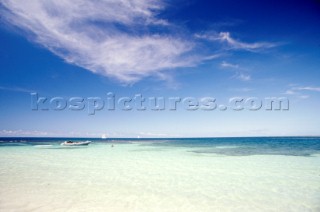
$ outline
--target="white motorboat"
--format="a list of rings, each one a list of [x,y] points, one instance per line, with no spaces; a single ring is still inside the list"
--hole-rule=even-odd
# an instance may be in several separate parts
[[[63,146],[85,146],[90,144],[92,142],[90,141],[82,141],[76,142],[70,141],[66,141],[60,144]]]

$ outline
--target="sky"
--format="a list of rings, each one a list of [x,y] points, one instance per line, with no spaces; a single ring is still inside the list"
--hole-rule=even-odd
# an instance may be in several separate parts
[[[113,0],[73,1],[69,0],[53,1],[30,0],[32,1],[1,0],[0,8],[0,136],[91,137],[99,137],[104,134],[108,137],[207,137],[234,136],[320,136],[320,2],[316,0],[266,1],[214,0],[210,1],[200,0],[139,0],[125,1]],[[287,98],[290,106],[288,110],[250,110],[246,108],[240,111],[234,110],[229,105],[229,99],[234,97],[247,99],[255,98],[264,103],[267,97]],[[217,108],[213,110],[187,110],[186,101],[178,103],[177,110],[170,110],[167,102],[171,97],[184,99],[188,97],[197,100],[206,97],[214,98]],[[146,110],[139,110],[133,100],[127,104],[132,105],[132,110],[124,110],[123,106],[116,104],[116,110],[109,110],[107,106],[108,93],[113,93],[116,102],[123,97],[133,98],[139,94],[146,98]],[[151,110],[148,104],[151,97],[163,97],[166,102],[165,110]],[[38,98],[44,97],[48,99],[45,106],[40,105],[37,111],[32,109],[34,102],[31,93],[37,93]],[[83,98],[83,110],[70,110],[70,100],[74,97]],[[64,110],[56,110],[57,102],[49,103],[55,97],[67,102]],[[101,100],[105,102],[104,109],[99,108]],[[226,110],[221,109],[220,105],[228,105]],[[91,98],[101,98],[95,102]],[[94,114],[89,113],[96,107]]]

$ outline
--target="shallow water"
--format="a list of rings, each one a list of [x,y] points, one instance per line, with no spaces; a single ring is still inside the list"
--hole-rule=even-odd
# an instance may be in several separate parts
[[[315,138],[205,138],[207,139],[119,140],[107,141],[95,140],[89,147],[73,148],[61,148],[58,144],[63,140],[55,139],[23,139],[1,139],[0,146],[0,211],[185,211],[320,211],[320,138]]]

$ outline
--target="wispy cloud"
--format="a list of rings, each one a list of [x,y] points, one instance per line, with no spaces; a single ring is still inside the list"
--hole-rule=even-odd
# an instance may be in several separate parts
[[[232,89],[231,90],[231,91],[242,92],[249,92],[254,90],[251,88],[234,88]]]
[[[37,137],[42,136],[46,136],[50,135],[49,133],[44,131],[30,130],[20,130],[22,129],[16,130],[7,130],[3,129],[5,130],[0,130],[0,136],[6,137],[5,136],[11,137],[20,136],[32,136]]]
[[[288,90],[284,92],[284,94],[289,95],[296,95],[297,93],[291,90]]]
[[[306,86],[300,86],[300,87],[296,85],[290,85],[288,86],[292,87],[283,94],[294,95],[300,94],[299,93],[299,91],[311,91],[320,92],[320,87]]]
[[[307,86],[305,87],[296,87],[292,88],[293,90],[304,91],[313,91],[320,92],[320,87],[317,87]]]
[[[239,65],[237,64],[232,64],[224,61],[219,65],[223,68],[230,68],[239,69]]]
[[[304,95],[309,91],[316,92],[320,92],[320,87],[306,86],[299,86],[296,84],[289,84],[290,89],[287,90],[283,93],[287,95],[292,95],[298,98],[302,99],[306,99],[310,98],[310,95]]]
[[[231,37],[229,32],[221,32],[219,35],[219,40],[227,42],[232,48],[237,49],[254,50],[260,49],[271,48],[277,46],[277,45],[273,43],[263,42],[248,43],[239,41]]]
[[[157,14],[166,6],[161,0],[144,0],[122,1],[117,0],[89,1],[82,0],[75,2],[66,0],[56,1],[46,1],[36,0],[30,1],[8,0],[3,0],[1,3],[3,6],[1,13],[5,20],[10,23],[26,30],[31,38],[68,62],[105,76],[112,77],[124,82],[134,82],[144,77],[173,68],[194,66],[201,58],[186,55],[192,50],[194,45],[192,41],[184,40],[175,36],[150,33],[148,27],[159,27],[167,26],[169,23],[165,20],[157,18]]]
[[[221,57],[224,55],[222,54],[211,54],[213,55],[209,55],[202,58],[203,61],[216,59]]]
[[[89,138],[96,137],[100,137],[100,136],[105,133],[99,132],[90,132],[72,131],[67,131],[61,130],[55,131],[57,130],[49,131],[30,130],[22,129],[0,129],[0,137],[79,137],[91,137]]]
[[[17,87],[8,87],[0,86],[0,90],[10,91],[17,92],[30,93],[35,92],[35,91],[23,88]]]
[[[301,95],[297,97],[299,97],[299,98],[303,99],[307,99],[311,96],[307,95]]]
[[[247,74],[239,73],[240,74],[236,75],[237,78],[243,81],[247,81],[251,80],[251,76]]]
[[[192,36],[181,36],[174,31],[176,27],[167,20],[159,18],[158,14],[166,8],[165,0],[110,0],[92,1],[80,0],[76,2],[68,0],[55,1],[51,0],[44,1],[40,0],[25,1],[13,0],[2,0],[0,4],[0,13],[2,20],[23,30],[31,40],[40,44],[69,63],[86,69],[94,73],[116,79],[127,84],[133,83],[147,76],[165,76],[166,70],[184,67],[191,67],[199,65],[204,61],[215,59],[222,56],[219,48],[214,51],[200,51],[208,53],[199,53],[199,40]],[[218,42],[227,43],[229,49],[239,49],[254,51],[273,47],[278,44],[263,42],[247,43],[232,38],[229,32],[223,32],[210,34],[196,35],[197,38]],[[249,80],[250,76],[241,74],[239,78],[243,80]]]
[[[240,67],[240,65],[238,64],[234,64],[224,61],[220,64],[221,69],[222,68],[225,68],[233,70],[235,73],[233,77],[243,81],[247,81],[251,80],[251,76],[247,73],[246,74],[247,70],[247,69]]]
[[[223,42],[227,43],[230,49],[235,49],[251,51],[256,51],[271,48],[278,46],[279,44],[268,42],[255,42],[251,43],[243,42],[232,37],[231,38],[230,32],[219,32],[221,33],[216,33],[196,34],[196,37],[201,39],[205,39],[216,42],[216,41]]]

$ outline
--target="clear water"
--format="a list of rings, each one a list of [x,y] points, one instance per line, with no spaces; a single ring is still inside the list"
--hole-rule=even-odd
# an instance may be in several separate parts
[[[109,140],[89,139],[94,142],[87,147],[63,148],[58,144],[67,139],[60,139],[0,138],[0,211],[149,211],[292,211],[320,211],[320,137],[303,137],[277,138],[210,138],[141,140],[137,139]]]

